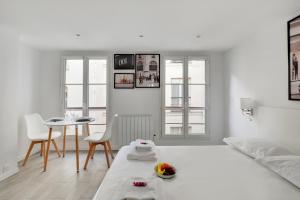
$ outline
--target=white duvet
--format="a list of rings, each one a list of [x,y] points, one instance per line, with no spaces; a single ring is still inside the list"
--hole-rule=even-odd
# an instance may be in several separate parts
[[[262,166],[251,158],[227,146],[167,146],[156,147],[158,151],[158,161],[168,162],[174,165],[177,170],[177,174],[175,178],[171,180],[163,180],[163,190],[168,199],[173,200],[300,200],[300,190],[273,172]],[[155,176],[154,171],[155,162],[130,161],[126,158],[128,147],[123,147],[119,152],[95,196],[93,200],[115,200],[112,195],[118,187],[119,181],[127,177],[144,177]]]

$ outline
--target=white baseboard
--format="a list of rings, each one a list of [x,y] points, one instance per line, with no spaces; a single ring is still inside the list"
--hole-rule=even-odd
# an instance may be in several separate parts
[[[2,174],[0,174],[0,181],[1,181],[17,173],[18,171],[19,173],[19,171],[18,167],[16,167]]]

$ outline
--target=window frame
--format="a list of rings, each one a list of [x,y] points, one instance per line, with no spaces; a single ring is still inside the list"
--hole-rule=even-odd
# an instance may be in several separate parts
[[[61,59],[61,71],[62,69],[61,76],[62,74],[61,83],[61,89],[62,115],[64,115],[66,111],[67,110],[82,111],[82,116],[86,116],[89,114],[89,110],[106,110],[106,120],[105,124],[90,124],[93,125],[107,125],[109,116],[109,98],[110,78],[109,73],[110,75],[109,65],[110,65],[109,61],[110,61],[108,56],[62,56]],[[69,60],[73,60],[83,60],[83,85],[82,83],[83,89],[83,98],[82,107],[67,107],[66,102],[65,93],[65,89],[66,81],[66,61]],[[89,84],[89,60],[93,60],[91,59],[101,59],[106,60],[106,83],[104,84]],[[106,87],[106,107],[90,107],[89,104],[89,85],[105,85]],[[81,136],[82,136],[87,133],[86,132],[85,128],[83,128],[83,132]],[[73,135],[76,133],[67,133],[67,135]]]
[[[209,121],[210,111],[210,71],[209,56],[164,56],[161,71],[161,79],[162,83],[161,94],[161,132],[160,137],[163,139],[201,139],[206,140],[210,138],[210,125]],[[166,60],[183,60],[183,78],[185,79],[183,84],[184,90],[183,89],[184,95],[183,93],[184,99],[184,105],[182,106],[183,110],[183,135],[169,135],[165,133],[165,111],[173,107],[165,107],[165,89],[166,85],[165,81],[166,65]],[[188,78],[188,64],[189,60],[198,60],[205,61],[205,84],[197,84],[200,85],[205,85],[205,107],[202,109],[205,110],[205,134],[199,135],[188,134],[188,129],[189,125],[188,120],[189,105],[186,105],[188,102],[187,98],[189,94],[188,95],[189,89]],[[195,107],[190,110],[202,110]],[[177,109],[181,109],[180,107]]]

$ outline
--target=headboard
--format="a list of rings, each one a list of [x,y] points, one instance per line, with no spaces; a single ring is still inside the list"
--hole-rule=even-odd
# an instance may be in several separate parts
[[[256,120],[258,128],[258,137],[265,137],[284,146],[288,148],[292,151],[300,155],[300,109],[285,108],[269,107],[262,106],[257,108],[255,115]]]

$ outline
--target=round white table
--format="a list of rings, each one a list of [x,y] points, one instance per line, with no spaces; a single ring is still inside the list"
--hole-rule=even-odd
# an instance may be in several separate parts
[[[81,125],[86,126],[87,130],[87,134],[90,135],[89,124],[90,123],[96,120],[94,118],[90,118],[90,120],[88,121],[81,121],[79,122],[75,120],[66,120],[66,119],[59,121],[53,121],[49,120],[45,122],[45,125],[49,127],[48,140],[46,151],[44,159],[44,171],[46,171],[47,167],[48,157],[52,135],[52,131],[53,127],[64,127],[63,144],[63,158],[65,155],[65,146],[66,134],[66,130],[67,126],[75,126],[75,134],[76,154],[76,162],[77,174],[79,171],[79,146],[78,126]]]

